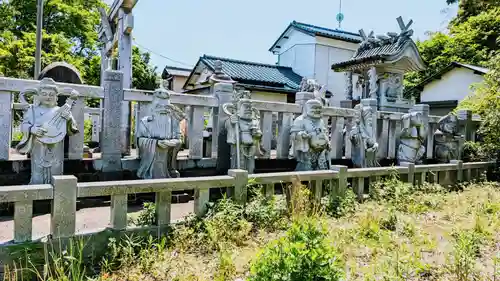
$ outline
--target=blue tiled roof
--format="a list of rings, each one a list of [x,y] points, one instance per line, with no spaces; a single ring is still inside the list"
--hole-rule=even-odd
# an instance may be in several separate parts
[[[278,38],[273,44],[269,51],[271,51],[276,46],[278,42],[285,34],[290,28],[295,28],[310,35],[314,36],[318,35],[319,36],[340,40],[356,43],[359,43],[363,40],[359,33],[354,33],[345,31],[338,29],[332,29],[326,28],[304,23],[293,21]]]
[[[306,32],[311,33],[334,39],[339,39],[349,41],[356,43],[361,43],[362,39],[359,33],[354,33],[341,30],[337,29],[331,29],[317,26],[293,21],[291,25]]]
[[[292,68],[274,65],[238,60],[205,55],[199,59],[213,70],[216,62],[218,60],[222,62],[222,71],[236,81],[243,84],[259,85],[287,89],[298,89],[301,81],[302,77],[294,72]]]

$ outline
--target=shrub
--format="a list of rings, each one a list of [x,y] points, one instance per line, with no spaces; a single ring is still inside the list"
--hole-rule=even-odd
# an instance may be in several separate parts
[[[245,216],[248,221],[252,223],[255,228],[259,228],[263,229],[274,230],[280,229],[287,224],[285,218],[287,209],[286,208],[286,202],[284,198],[280,197],[278,200],[276,196],[269,198],[264,197],[261,192],[256,192],[254,197],[252,199],[247,205],[245,209]]]
[[[223,198],[209,210],[204,222],[206,231],[208,236],[209,242],[215,249],[220,249],[226,243],[241,245],[250,232],[253,225],[244,218],[244,209],[242,206],[235,204],[231,199]]]
[[[329,196],[328,200],[321,202],[326,206],[326,210],[328,214],[336,218],[339,218],[353,213],[356,211],[357,203],[355,193],[351,189],[347,189],[343,196]]]
[[[251,272],[250,281],[271,281],[276,280],[303,281],[342,280],[344,274],[341,268],[341,263],[339,256],[333,248],[327,244],[327,231],[318,221],[312,218],[306,218],[294,222],[291,227],[286,236],[269,244],[257,257],[251,267]]]
[[[156,207],[155,203],[149,202],[144,202],[143,204],[143,208],[139,213],[137,219],[131,219],[130,222],[135,225],[138,226],[148,226],[155,225],[156,223]]]

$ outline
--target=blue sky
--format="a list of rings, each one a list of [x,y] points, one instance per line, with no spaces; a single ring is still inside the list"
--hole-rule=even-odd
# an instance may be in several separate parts
[[[155,53],[171,58],[184,64],[171,61],[156,54],[152,54],[152,63],[158,67],[160,72],[166,65],[187,67],[196,63],[199,57],[205,54],[266,63],[275,63],[276,58],[267,50],[288,25],[293,20],[330,28],[338,28],[335,17],[339,9],[339,0],[262,0],[240,1],[218,0],[139,0],[134,10],[134,39],[140,47],[149,49]],[[425,39],[427,31],[444,30],[447,22],[456,12],[456,6],[448,7],[445,0],[343,0],[342,8],[345,18],[341,29],[355,32],[361,28],[367,31],[373,30],[378,34],[390,31],[399,31],[396,18],[401,15],[406,22],[413,18],[414,39]],[[104,0],[110,4],[113,0]]]

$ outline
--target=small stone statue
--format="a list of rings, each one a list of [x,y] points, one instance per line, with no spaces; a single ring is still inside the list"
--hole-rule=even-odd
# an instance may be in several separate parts
[[[243,169],[248,171],[248,173],[253,173],[255,166],[255,156],[264,156],[265,152],[261,145],[262,132],[260,126],[260,112],[252,106],[250,91],[235,91],[233,97],[233,102],[224,104],[223,111],[231,117],[225,122],[225,128],[227,132],[227,142],[230,146],[231,168]]]
[[[329,154],[330,148],[330,141],[328,135],[328,130],[322,118],[323,102],[317,99],[311,99],[305,103],[303,113],[293,121],[293,124],[290,131],[291,139],[290,157],[297,159],[297,164],[296,171],[327,170],[331,167]]]
[[[387,73],[388,78],[387,81],[388,83],[385,95],[386,96],[388,101],[390,101],[394,102],[402,97],[403,89],[402,79],[400,75],[398,74],[391,73]]]
[[[33,104],[29,105],[25,111],[20,129],[23,134],[22,139],[16,148],[19,153],[24,154],[30,154],[31,162],[31,177],[30,184],[50,184],[52,175],[63,175],[64,149],[64,139],[67,134],[71,135],[79,132],[77,128],[76,122],[70,110],[79,94],[73,89],[70,96],[66,99],[66,103],[62,107],[57,106],[57,101],[59,90],[54,81],[50,78],[44,78],[40,83],[39,87],[23,91],[20,95],[21,103],[28,104],[24,96],[28,93],[34,93]]]
[[[146,179],[169,178],[178,178],[180,173],[176,170],[177,166],[177,156],[182,144],[180,125],[180,121],[186,118],[183,111],[170,103],[170,93],[161,86],[154,93],[153,99],[150,109],[151,115],[143,118],[139,120],[138,129],[136,136],[139,150],[140,165],[136,175],[140,178]]]
[[[375,113],[370,106],[362,106],[362,104],[357,104],[354,109],[357,110],[357,115],[355,120],[355,124],[349,134],[352,145],[352,161],[355,166],[359,168],[374,167],[378,167],[379,163],[377,161],[376,156],[378,149],[378,144],[375,137],[371,132],[374,125],[372,121]]]
[[[301,82],[299,92],[306,92],[313,93],[314,99],[319,100],[323,105],[328,106],[329,104],[328,100],[326,98],[326,93],[327,89],[326,85],[320,85],[316,80],[312,79],[303,78]]]
[[[435,157],[439,163],[448,163],[452,160],[458,160],[462,142],[463,136],[458,133],[458,120],[457,116],[451,113],[439,119],[438,125],[438,129],[434,132],[435,148]]]
[[[421,164],[422,160],[426,150],[425,141],[427,137],[428,130],[426,125],[423,120],[423,116],[421,112],[410,111],[410,112],[402,116],[403,129],[400,135],[397,156],[399,165],[404,162],[408,163]]]

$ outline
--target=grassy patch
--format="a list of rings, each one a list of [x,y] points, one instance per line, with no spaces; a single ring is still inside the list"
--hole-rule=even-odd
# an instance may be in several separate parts
[[[256,192],[253,201],[242,207],[225,198],[211,207],[206,217],[202,219],[191,217],[182,225],[176,226],[168,239],[135,240],[131,237],[120,241],[110,241],[109,254],[100,265],[101,273],[94,276],[95,280],[192,280],[302,280],[339,280],[343,275],[345,280],[457,280],[482,280],[487,281],[500,280],[500,185],[496,183],[485,183],[463,186],[460,191],[448,191],[439,186],[426,184],[418,188],[403,185],[397,178],[377,184],[371,190],[371,199],[362,204],[356,204],[352,195],[334,203],[324,197],[323,208],[310,209],[310,192],[302,187],[292,187],[288,206],[283,195],[268,199]],[[84,267],[78,263],[53,263],[61,271],[79,276],[74,267]],[[145,214],[141,220],[150,223],[150,216]],[[44,279],[49,280],[74,280],[70,279]],[[145,208],[152,214],[152,209]]]

